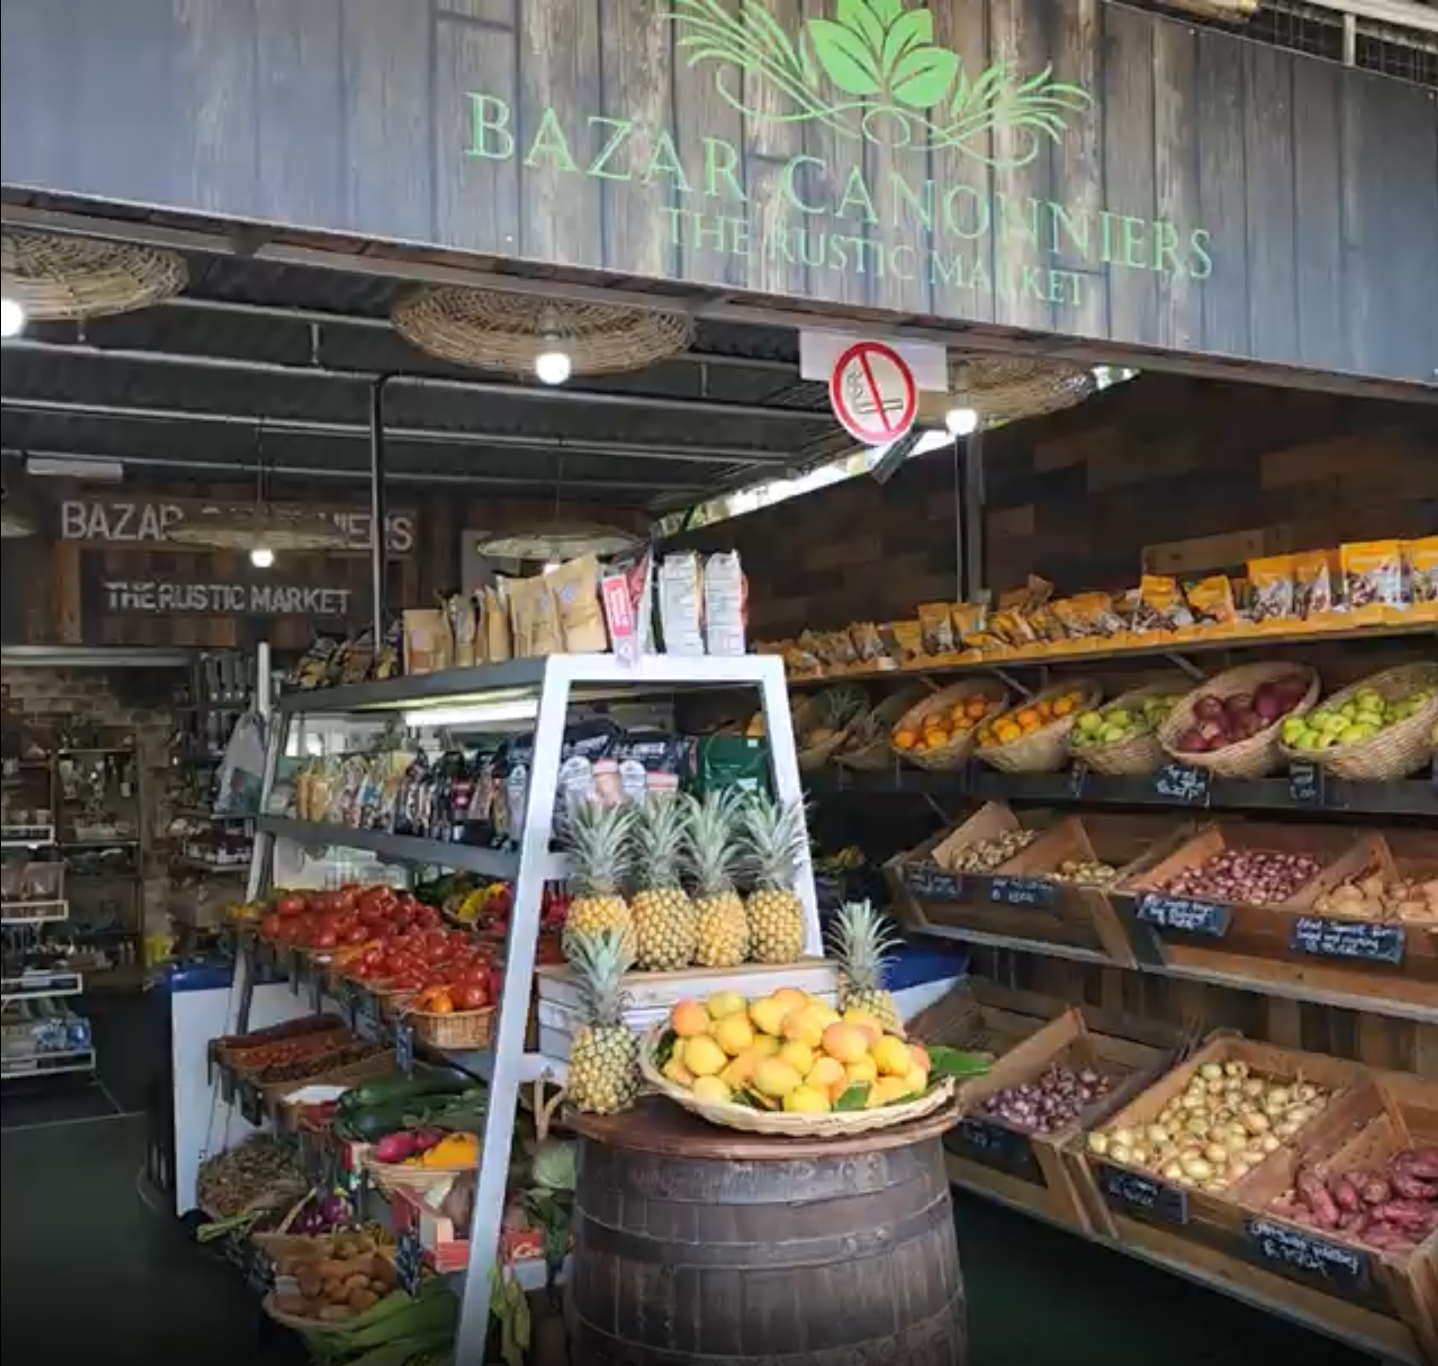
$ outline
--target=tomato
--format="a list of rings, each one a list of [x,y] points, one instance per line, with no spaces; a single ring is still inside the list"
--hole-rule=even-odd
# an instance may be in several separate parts
[[[355,884],[347,884],[332,895],[333,906],[337,910],[343,912],[352,910],[358,905],[359,889]]]
[[[440,990],[430,997],[428,1004],[426,1008],[429,1012],[437,1014],[448,1014],[454,1012],[455,1006],[449,994]]]
[[[491,1002],[487,990],[478,984],[466,981],[455,988],[452,993],[452,1000],[455,1009],[464,1011],[485,1009]]]
[[[430,906],[418,906],[413,910],[414,922],[423,928],[430,929],[443,926],[443,918],[439,910]]]
[[[311,944],[314,948],[322,950],[330,950],[338,947],[339,941],[338,935],[333,928],[318,930]]]
[[[261,918],[260,925],[260,933],[267,938],[275,938],[280,932],[282,923],[279,914],[271,913]]]
[[[340,941],[347,945],[355,945],[367,942],[369,932],[363,924],[356,923],[345,930],[340,937]]]
[[[278,898],[275,907],[276,913],[281,916],[296,916],[301,915],[306,911],[308,904],[306,897],[300,894],[287,894]]]

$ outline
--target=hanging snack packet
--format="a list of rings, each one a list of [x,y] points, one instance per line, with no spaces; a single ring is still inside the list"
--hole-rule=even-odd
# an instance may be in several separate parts
[[[923,655],[934,657],[955,653],[956,645],[949,603],[918,604],[917,609]]]
[[[462,593],[452,593],[445,598],[445,612],[450,628],[453,644],[453,667],[471,667],[477,662],[475,646],[477,624],[471,600]]]
[[[1187,602],[1197,624],[1212,627],[1231,625],[1236,619],[1236,608],[1232,584],[1227,575],[1214,575],[1199,581],[1189,586],[1186,592]]]
[[[1168,576],[1144,575],[1141,580],[1134,609],[1133,628],[1136,632],[1171,632],[1193,624],[1193,619],[1176,579]]]
[[[1357,611],[1367,607],[1400,607],[1404,604],[1403,581],[1403,558],[1398,540],[1343,545],[1340,554],[1346,600],[1349,610]]]
[[[1438,535],[1404,543],[1404,551],[1409,581],[1409,595],[1414,605],[1426,607],[1438,606]]]
[[[452,639],[445,611],[438,609],[410,609],[403,612],[404,646],[404,670],[406,675],[413,676],[438,672],[450,667],[452,656]]]
[[[697,553],[687,552],[665,556],[659,568],[659,600],[661,627],[665,652],[677,656],[695,657],[704,655],[702,574]]]
[[[1294,557],[1290,555],[1279,555],[1248,561],[1248,572],[1252,594],[1251,611],[1252,619],[1259,623],[1289,619],[1296,615],[1294,568]]]
[[[498,663],[507,661],[514,657],[508,607],[504,592],[504,585],[502,580],[495,585],[483,589],[483,620],[485,632],[485,660],[489,663]]]
[[[1330,552],[1320,550],[1298,553],[1293,556],[1295,614],[1304,620],[1332,612],[1335,608],[1334,575],[1330,572]]]
[[[706,649],[709,655],[733,657],[746,654],[747,583],[738,553],[732,551],[711,554],[704,565],[702,577],[703,599],[703,625]]]
[[[557,608],[565,653],[605,653],[609,645],[599,594],[599,564],[596,556],[590,553],[569,561],[544,576]]]

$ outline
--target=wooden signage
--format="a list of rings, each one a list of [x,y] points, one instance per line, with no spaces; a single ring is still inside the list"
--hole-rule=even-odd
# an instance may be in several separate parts
[[[1171,762],[1160,767],[1153,775],[1153,789],[1158,797],[1180,805],[1190,805],[1207,806],[1211,799],[1211,787],[1212,775],[1208,769],[1179,762]]]
[[[1186,1190],[1155,1177],[1151,1177],[1108,1163],[1098,1163],[1096,1169],[1100,1190],[1109,1202],[1123,1207],[1125,1212],[1148,1221],[1167,1223],[1182,1226],[1190,1222]]]
[[[528,0],[494,7],[407,0],[364,6],[223,0],[146,7],[118,23],[114,0],[5,0],[3,180],[41,191],[738,291],[938,317],[1111,343],[1430,383],[1438,285],[1433,263],[1434,184],[1411,169],[1438,165],[1438,118],[1425,88],[1119,6],[1056,5],[1050,0]]]
[[[198,547],[171,539],[170,533],[196,517],[201,510],[218,506],[214,500],[109,496],[68,498],[59,503],[57,532],[60,540],[90,545],[150,550],[168,548],[194,553]],[[320,513],[344,531],[350,551],[368,551],[371,539],[371,515],[360,509],[327,507],[313,508],[306,505],[304,511]],[[416,536],[415,513],[398,510],[387,515],[389,556],[405,556],[413,553]],[[296,551],[292,554],[332,554],[336,551]]]
[[[1056,905],[1058,897],[1058,884],[1052,879],[1034,876],[998,875],[991,880],[989,888],[989,900],[994,903],[1015,907],[1034,908],[1050,908]]]
[[[1293,951],[1326,958],[1394,965],[1402,964],[1406,947],[1406,931],[1404,925],[1335,919],[1316,916],[1298,916],[1292,922],[1289,945]]]
[[[916,862],[901,864],[900,872],[905,885],[916,898],[929,900],[955,902],[964,898],[964,879],[962,874],[943,869],[933,862]]]
[[[1263,1218],[1251,1218],[1246,1221],[1246,1235],[1260,1258],[1286,1271],[1303,1273],[1328,1283],[1335,1288],[1351,1292],[1366,1290],[1371,1282],[1371,1257],[1366,1249],[1324,1238],[1313,1231],[1275,1220]]]
[[[1160,893],[1148,892],[1138,896],[1136,914],[1139,921],[1161,928],[1212,938],[1224,938],[1228,933],[1232,918],[1232,906],[1225,904]]]

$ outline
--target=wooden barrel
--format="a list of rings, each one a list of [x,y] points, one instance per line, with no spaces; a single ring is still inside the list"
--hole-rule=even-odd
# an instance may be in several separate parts
[[[940,1134],[954,1122],[949,1113],[852,1139],[807,1142],[742,1134],[710,1125],[657,1098],[613,1119],[581,1117],[572,1274],[568,1310],[575,1366],[739,1366],[743,1363],[802,1366],[964,1366],[968,1359],[964,1291]]]

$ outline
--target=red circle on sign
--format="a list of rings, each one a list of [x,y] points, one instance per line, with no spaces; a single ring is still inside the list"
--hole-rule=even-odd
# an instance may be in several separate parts
[[[908,432],[913,424],[917,409],[917,386],[910,368],[892,347],[874,341],[861,341],[845,350],[834,365],[829,382],[829,396],[835,416],[852,436],[866,444],[881,445],[894,441]]]

